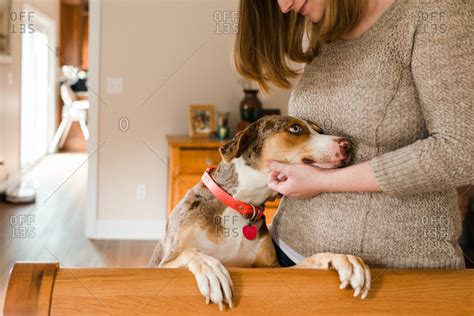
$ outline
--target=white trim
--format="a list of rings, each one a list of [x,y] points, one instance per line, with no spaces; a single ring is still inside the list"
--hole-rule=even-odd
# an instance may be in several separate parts
[[[122,239],[131,240],[157,240],[163,237],[166,223],[165,221],[154,221],[140,220],[136,221],[124,220],[100,220],[96,221],[96,229],[94,233],[88,236],[88,238],[95,239],[117,239],[124,240]]]
[[[92,0],[89,5],[89,67],[88,84],[94,90],[95,94],[89,91],[89,96],[90,108],[88,111],[88,126],[90,133],[90,137],[88,141],[88,155],[90,158],[88,162],[88,176],[87,191],[86,214],[86,231],[85,233],[87,238],[92,238],[109,234],[108,225],[99,225],[98,216],[98,164],[100,153],[97,149],[99,145],[99,113],[100,99],[96,94],[100,94],[100,76],[101,18],[101,0]],[[103,233],[102,229],[106,229]]]

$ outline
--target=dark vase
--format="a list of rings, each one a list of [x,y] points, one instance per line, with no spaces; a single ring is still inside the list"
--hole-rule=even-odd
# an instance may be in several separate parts
[[[248,122],[253,122],[257,120],[261,117],[262,109],[262,102],[258,99],[257,95],[259,91],[252,89],[244,89],[245,96],[243,100],[241,101],[240,106],[240,112],[241,120]]]

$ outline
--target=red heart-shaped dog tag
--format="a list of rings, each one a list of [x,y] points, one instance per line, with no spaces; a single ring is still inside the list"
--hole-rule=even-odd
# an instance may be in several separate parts
[[[255,239],[256,235],[257,237],[258,230],[257,232],[257,227],[254,225],[245,225],[242,230],[244,235],[246,239],[251,240]]]

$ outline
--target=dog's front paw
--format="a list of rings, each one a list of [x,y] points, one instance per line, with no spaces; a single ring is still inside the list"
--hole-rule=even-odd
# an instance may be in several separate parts
[[[359,257],[351,255],[331,254],[334,256],[332,260],[332,264],[334,269],[338,272],[341,283],[340,285],[340,289],[345,289],[349,283],[354,290],[354,297],[358,297],[361,293],[361,298],[365,299],[367,296],[371,286],[371,275],[370,270],[367,264]]]
[[[360,258],[355,256],[349,255],[334,255],[335,257],[333,261],[334,268],[339,275],[339,280],[341,280],[341,284],[339,288],[342,289],[346,288],[349,283],[354,290],[354,297],[358,297],[360,293],[362,300],[366,298],[369,292],[372,279],[370,272],[369,266]]]
[[[207,304],[211,301],[214,303],[219,305],[219,310],[223,311],[223,303],[227,303],[231,309],[233,306],[232,300],[233,284],[228,270],[224,267],[220,261],[210,256],[198,252],[188,264],[188,268],[195,276],[200,293],[204,296]]]
[[[305,260],[301,265],[302,267],[334,269],[338,272],[339,278],[341,282],[340,289],[345,289],[349,283],[354,290],[354,297],[358,297],[360,294],[362,299],[366,298],[371,286],[371,274],[368,265],[359,257],[351,255],[336,254],[330,253],[320,253],[312,256]]]

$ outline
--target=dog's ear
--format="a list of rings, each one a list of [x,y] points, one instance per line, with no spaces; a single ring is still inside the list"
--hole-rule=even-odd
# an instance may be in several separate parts
[[[315,123],[309,120],[306,120],[308,123],[316,132],[321,133],[322,133],[322,131],[320,127]]]
[[[230,162],[234,158],[240,157],[243,152],[247,149],[250,144],[255,137],[256,129],[255,124],[251,124],[246,128],[242,131],[237,133],[232,140],[219,148],[219,151],[222,157],[225,162]]]

